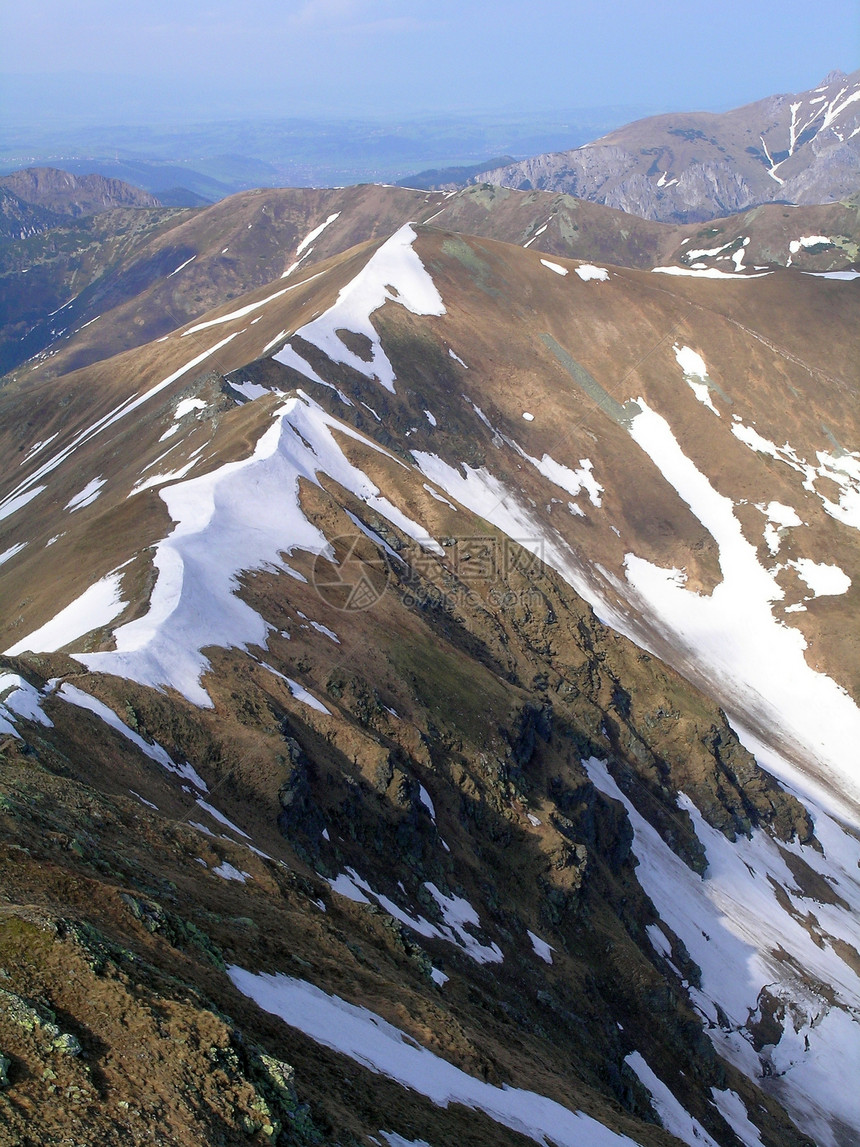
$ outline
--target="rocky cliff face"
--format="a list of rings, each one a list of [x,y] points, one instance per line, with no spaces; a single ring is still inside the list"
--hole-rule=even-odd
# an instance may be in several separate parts
[[[77,217],[94,214],[118,207],[159,207],[159,201],[151,194],[122,181],[95,174],[79,176],[57,169],[44,167],[23,169],[0,178],[0,185],[25,202],[61,215]]]
[[[769,202],[831,203],[855,194],[860,180],[860,74],[831,73],[816,89],[792,96],[776,96],[721,115],[694,113],[657,116],[634,123],[575,151],[548,154],[474,175],[473,182],[487,181],[514,188],[560,191],[606,204],[648,219],[697,223]]]
[[[57,212],[33,205],[6,188],[0,191],[0,239],[9,240],[23,240],[60,225],[65,221],[63,216]]]
[[[81,177],[53,168],[28,168],[0,178],[0,258],[8,256],[10,246],[69,226],[71,219],[84,228],[91,217],[119,209],[157,208],[161,205],[154,196],[119,180],[93,175]],[[65,235],[59,242],[72,262],[77,254]],[[28,271],[34,265],[31,261],[27,263]]]

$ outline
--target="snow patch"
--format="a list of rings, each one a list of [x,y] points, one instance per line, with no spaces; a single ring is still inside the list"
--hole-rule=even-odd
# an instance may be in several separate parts
[[[250,457],[224,465],[204,475],[180,482],[158,492],[176,524],[171,534],[158,545],[153,559],[157,577],[147,614],[117,629],[115,650],[77,656],[92,671],[113,673],[156,688],[172,686],[194,704],[209,708],[212,702],[199,680],[210,664],[201,651],[208,646],[243,649],[250,645],[266,646],[270,625],[238,595],[240,572],[265,569],[291,572],[283,555],[298,549],[331,555],[327,538],[305,516],[298,501],[300,478],[318,485],[317,472],[323,471],[433,553],[445,553],[423,528],[396,508],[361,471],[348,462],[334,433],[354,439],[389,458],[386,451],[348,426],[338,422],[302,392],[283,403]],[[273,515],[267,491],[278,491],[279,512]],[[322,703],[303,695],[299,698],[315,707]],[[206,611],[199,610],[200,600],[208,602]]]
[[[860,1071],[860,978],[841,953],[856,945],[860,885],[857,874],[860,843],[820,809],[810,806],[823,853],[794,841],[781,845],[761,829],[733,842],[707,824],[693,803],[681,794],[677,802],[689,816],[709,862],[704,877],[697,875],[670,849],[619,788],[602,761],[592,758],[583,762],[592,784],[607,796],[623,804],[633,829],[637,879],[667,926],[682,941],[701,970],[701,989],[688,985],[689,996],[718,1052],[784,1104],[800,1126],[823,1147],[837,1147],[830,1117],[860,1128],[860,1099],[856,1088],[846,1089],[843,1081]],[[781,1037],[757,1051],[749,1028],[761,1015],[765,990],[785,1010]],[[800,890],[785,859],[785,850],[796,854],[830,885],[837,896],[825,904]],[[763,767],[780,772],[774,756],[760,759]]]
[[[222,861],[222,863],[210,870],[216,875],[226,880],[238,882],[244,884],[247,880],[251,878],[251,874],[240,870],[235,867],[227,861]]]
[[[772,273],[768,271],[742,275],[732,272],[728,272],[715,268],[696,269],[685,267],[671,266],[653,267],[651,272],[679,276],[688,276],[717,279],[727,279],[737,281],[745,281],[749,279],[765,277]]]
[[[294,680],[287,677],[285,679],[294,697],[308,706],[319,712],[329,715],[331,715],[330,710],[299,683]]]
[[[174,761],[164,749],[156,742],[148,742],[123,722],[107,705],[65,681],[59,688],[56,695],[69,704],[88,710],[134,745],[145,755],[169,771],[191,782],[202,791],[207,791],[207,786],[193,767],[187,762],[180,764]]]
[[[833,782],[850,799],[860,802],[860,785],[853,748],[860,740],[860,712],[847,693],[830,678],[813,670],[803,657],[804,636],[775,618],[771,605],[785,597],[774,576],[760,565],[753,545],[745,539],[731,500],[719,494],[681,450],[667,422],[640,399],[641,412],[632,420],[630,434],[717,542],[723,580],[708,597],[679,587],[672,573],[630,553],[624,558],[628,582],[646,610],[691,667],[707,666],[707,682],[703,669],[698,677],[730,713],[742,706],[739,716],[747,712],[772,731],[779,741],[792,743]]]
[[[776,555],[779,551],[782,539],[782,533],[787,529],[803,525],[802,521],[793,508],[774,501],[765,506],[757,505],[758,509],[766,515],[767,523],[764,532],[764,537],[771,555]]]
[[[802,237],[789,243],[789,249],[792,255],[798,253],[801,249],[819,245],[832,245],[832,240],[825,236],[819,235]]]
[[[715,1103],[723,1117],[732,1129],[744,1147],[761,1147],[762,1141],[757,1127],[749,1120],[747,1110],[740,1096],[732,1090],[720,1090],[712,1087],[711,1092]]]
[[[345,1055],[373,1071],[429,1098],[435,1105],[446,1109],[450,1103],[459,1103],[484,1112],[497,1123],[521,1133],[544,1147],[549,1139],[559,1147],[636,1147],[634,1140],[610,1130],[584,1113],[573,1111],[537,1093],[507,1086],[499,1088],[469,1075],[416,1043],[414,1039],[375,1013],[327,993],[307,982],[284,975],[253,973],[234,965],[227,969],[234,986],[264,1009],[323,1045]]]
[[[782,462],[803,476],[802,488],[817,495],[828,514],[845,525],[860,530],[860,453],[843,450],[835,456],[825,451],[817,451],[817,466],[801,458],[788,442],[780,447],[760,434],[755,429],[736,422],[732,427],[732,433],[749,448]],[[820,478],[827,478],[840,488],[838,501],[834,503],[827,496],[816,489],[816,481]]]
[[[15,656],[27,650],[36,653],[49,653],[56,652],[94,630],[110,624],[129,604],[121,598],[121,576],[119,572],[114,572],[101,579],[42,626],[3,651],[8,655]]]
[[[684,373],[685,379],[699,402],[706,406],[719,417],[720,413],[711,400],[710,393],[711,388],[708,377],[706,365],[701,355],[687,346],[682,347],[676,344],[673,349],[675,354],[676,360]]]
[[[2,565],[10,560],[20,552],[27,546],[27,542],[14,544],[6,550],[0,554],[0,565]]]
[[[260,384],[247,381],[239,383],[230,383],[231,389],[237,392],[241,397],[247,401],[253,401],[259,398],[274,395],[281,395],[281,391],[274,391]]]
[[[197,796],[196,803],[216,821],[226,827],[246,841],[251,839],[247,834],[218,809]]]
[[[342,873],[333,879],[329,878],[328,882],[332,890],[342,896],[356,903],[370,904],[369,899],[347,873]]]
[[[173,276],[178,273],[196,259],[197,255],[195,254],[167,275],[168,278]]]
[[[538,957],[550,965],[553,963],[552,955],[553,947],[529,930],[527,930],[527,934],[532,944],[533,950]]]
[[[225,315],[193,325],[181,333],[183,338],[209,328],[239,319],[261,308],[299,286],[304,285],[312,279],[306,279],[303,283],[284,288],[261,300],[247,304]]]
[[[128,496],[129,497],[151,488],[184,478],[193,468],[197,461],[196,457],[190,459],[182,466],[175,470],[152,475],[139,481],[131,490]]]
[[[839,271],[815,272],[802,271],[803,274],[826,279],[841,281],[852,281],[860,277],[860,271],[854,270],[843,270]]]
[[[340,639],[336,633],[321,623],[311,619],[308,620],[312,628],[318,632],[326,636],[336,644],[340,644]]]
[[[810,559],[802,558],[788,561],[787,565],[796,570],[799,576],[812,591],[815,597],[828,596],[837,596],[846,593],[852,583],[850,578],[836,565],[821,563],[817,563]]]
[[[206,408],[206,402],[198,398],[186,398],[178,403],[174,412],[174,419],[178,420],[195,410],[201,410]]]
[[[21,676],[12,672],[0,672],[0,733],[10,734],[21,740],[21,737],[15,726],[15,718],[22,718],[38,723],[45,727],[53,727],[53,723],[42,710],[41,704],[44,699],[42,693]]]
[[[325,221],[310,232],[298,245],[295,252],[296,256],[300,255],[319,237],[326,228],[339,218],[341,212],[336,212],[329,215]]]
[[[106,483],[106,479],[99,477],[93,479],[67,503],[64,509],[73,512],[91,505],[99,496],[102,489]]]
[[[419,785],[419,800],[427,810],[434,823],[436,818],[435,808],[429,793],[423,785]]]
[[[582,281],[586,282],[591,281],[609,281],[609,273],[607,269],[588,264],[583,264],[574,269],[576,273]]]
[[[635,1051],[625,1057],[625,1062],[633,1071],[651,1095],[652,1104],[664,1129],[691,1147],[719,1147],[714,1140],[694,1117],[690,1115],[670,1090],[653,1071],[639,1052]]]
[[[457,941],[477,963],[500,963],[503,959],[503,954],[497,944],[483,945],[466,929],[470,927],[480,927],[480,920],[477,912],[465,898],[454,895],[446,896],[431,882],[425,882],[424,887],[430,892],[437,904],[449,929],[456,934]]]

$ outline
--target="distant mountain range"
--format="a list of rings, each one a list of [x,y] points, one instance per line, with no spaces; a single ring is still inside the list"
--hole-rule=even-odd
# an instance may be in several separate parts
[[[40,128],[19,126],[4,121],[4,137],[0,144],[0,173],[26,166],[58,166],[79,175],[95,172],[144,188],[166,203],[178,204],[177,191],[200,196],[211,202],[239,191],[262,187],[327,187],[369,182],[395,182],[411,172],[454,165],[466,166],[500,164],[504,156],[522,157],[559,148],[577,146],[652,109],[646,106],[555,110],[551,113],[520,113],[441,115],[410,119],[306,119],[292,118],[218,121],[167,127],[130,125],[73,129],[47,128],[53,117],[46,115]],[[44,99],[44,90],[29,101],[18,91],[7,99],[7,112],[33,106],[37,98]],[[180,205],[195,205],[187,197]]]
[[[728,215],[766,202],[829,203],[856,193],[860,187],[860,70],[848,76],[834,71],[816,88],[796,95],[777,95],[723,114],[684,113],[655,116],[632,123],[576,150],[551,153],[477,173],[470,178],[524,190],[535,189],[561,191],[654,220],[688,222]]]
[[[0,178],[0,188],[10,192],[23,201],[53,212],[58,215],[77,217],[96,214],[119,207],[159,207],[160,201],[149,193],[122,181],[95,174],[80,176],[50,167],[23,169]]]
[[[91,174],[80,177],[57,168],[44,167],[23,169],[0,178],[0,239],[23,239],[50,228],[63,225],[68,219],[86,217],[123,207],[160,207],[160,201],[149,193],[119,180]]]

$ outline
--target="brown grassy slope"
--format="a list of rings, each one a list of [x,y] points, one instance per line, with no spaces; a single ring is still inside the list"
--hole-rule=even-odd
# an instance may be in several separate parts
[[[54,377],[161,336],[229,300],[279,277],[295,261],[297,248],[311,232],[337,215],[300,255],[303,268],[340,254],[359,242],[386,237],[407,221],[432,220],[437,227],[493,238],[550,254],[641,268],[683,262],[684,249],[713,249],[749,237],[745,265],[787,263],[791,240],[824,232],[834,243],[823,251],[802,249],[791,257],[795,266],[813,270],[841,269],[857,257],[857,211],[838,205],[787,212],[773,206],[705,227],[662,225],[568,196],[543,192],[520,193],[488,185],[466,189],[453,196],[365,185],[341,189],[285,189],[241,193],[201,211],[114,213],[68,233],[56,231],[10,247],[0,258],[0,302],[6,311],[4,362],[21,378]],[[724,269],[734,265],[718,259],[712,263]]]

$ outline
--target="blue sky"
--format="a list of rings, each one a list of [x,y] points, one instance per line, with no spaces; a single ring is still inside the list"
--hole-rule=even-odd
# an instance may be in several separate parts
[[[604,0],[499,0],[494,5],[468,0],[153,0],[127,6],[113,0],[31,0],[26,4],[5,4],[0,41],[0,72],[44,79],[53,75],[68,93],[69,107],[88,107],[91,117],[117,118],[128,107],[151,103],[181,118],[232,115],[371,114],[406,116],[437,112],[536,111],[628,105],[657,110],[725,109],[774,93],[812,87],[833,67],[848,72],[860,67],[860,0],[830,0],[824,8],[805,0],[747,0],[746,4],[691,0]]]

